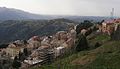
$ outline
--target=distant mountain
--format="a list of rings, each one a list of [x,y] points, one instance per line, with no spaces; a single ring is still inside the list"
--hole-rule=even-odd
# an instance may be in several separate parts
[[[73,22],[73,21],[65,19],[55,19],[53,20],[10,20],[4,21],[0,23],[0,44],[6,43],[20,39],[20,40],[24,40],[28,39],[33,36],[36,35],[42,36],[55,34],[55,33],[59,31],[63,31],[68,29],[68,25],[75,22]]]
[[[48,16],[50,17],[43,15],[45,16],[41,15],[35,14],[27,12],[20,10],[11,8],[1,7],[0,8],[0,20],[19,20],[32,19],[50,19],[52,17]]]
[[[108,17],[104,17],[94,16],[69,16],[65,15],[67,16],[63,15],[43,15],[35,14],[20,10],[12,8],[0,7],[0,20],[24,20],[37,19],[42,19],[40,20],[46,19],[50,19],[63,18],[69,19],[74,21],[81,22],[85,20],[89,20],[100,21],[104,19],[108,19]]]
[[[98,16],[66,16],[65,18],[78,22],[83,22],[84,20],[88,20],[97,22],[101,22],[102,20],[106,20],[110,18],[108,17],[104,17],[100,16],[102,17]]]

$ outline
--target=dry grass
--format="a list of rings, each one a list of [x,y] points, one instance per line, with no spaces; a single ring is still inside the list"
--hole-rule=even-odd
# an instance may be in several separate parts
[[[81,56],[81,57],[76,59],[71,62],[71,64],[76,65],[84,65],[89,64],[96,59],[96,56],[94,54],[90,54],[90,55]]]

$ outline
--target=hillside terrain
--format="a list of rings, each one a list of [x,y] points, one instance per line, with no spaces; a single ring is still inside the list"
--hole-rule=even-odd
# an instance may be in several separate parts
[[[15,40],[22,39],[20,40],[25,40],[35,35],[43,36],[47,35],[51,35],[57,32],[57,31],[61,31],[66,30],[68,29],[68,25],[71,23],[75,23],[73,21],[65,19],[55,19],[53,20],[10,20],[4,21],[0,23],[0,42],[1,42],[0,44],[5,43],[11,42]]]
[[[110,37],[106,35],[96,35],[96,36],[93,34],[92,33],[91,37],[89,35],[88,39],[89,39],[89,42],[90,49],[83,51],[82,51],[78,53],[72,54],[68,57],[66,57],[60,60],[56,61],[52,64],[50,65],[46,65],[39,68],[32,68],[35,69],[58,69],[56,68],[63,69],[118,69],[120,68],[119,63],[120,65],[120,48],[119,44],[120,46],[120,41],[110,41]],[[96,48],[97,47],[94,47],[96,42],[98,42],[102,43],[102,45]],[[89,38],[91,38],[92,36],[92,39],[90,39]],[[94,35],[94,39],[93,36]]]
[[[48,16],[50,17],[43,15],[45,16],[41,15],[35,14],[27,12],[20,10],[12,8],[0,7],[0,20],[20,20],[33,19],[50,19],[52,17]]]

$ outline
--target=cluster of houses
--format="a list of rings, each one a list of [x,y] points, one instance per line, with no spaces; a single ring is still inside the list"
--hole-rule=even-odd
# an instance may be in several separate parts
[[[70,28],[66,31],[59,31],[55,34],[51,36],[41,36],[43,37],[38,36],[34,36],[32,37],[28,40],[17,40],[13,42],[9,43],[8,47],[4,49],[0,49],[0,53],[5,56],[9,56],[12,60],[13,59],[17,56],[19,56],[20,52],[24,52],[24,49],[27,49],[28,52],[30,52],[28,56],[26,57],[24,61],[20,62],[22,63],[22,67],[20,68],[25,69],[27,67],[33,66],[40,65],[47,63],[53,62],[56,58],[60,57],[65,54],[65,53],[70,52],[70,51],[75,49],[76,33],[76,26],[74,24],[70,24],[69,27]],[[103,24],[98,25],[99,30],[97,31],[110,35],[115,31],[116,31],[118,27],[120,24],[120,17],[119,19],[107,20],[102,23]],[[85,34],[89,29],[84,29],[80,30],[81,32],[81,34],[85,35]],[[91,26],[90,30],[91,29],[93,28]],[[93,27],[94,28],[94,25]]]
[[[9,56],[12,59],[14,59],[17,55],[18,57],[20,52],[24,52],[24,49],[27,49],[28,52],[30,52],[28,56],[26,57],[24,61],[20,62],[22,63],[22,67],[20,68],[25,69],[27,67],[33,66],[36,65],[41,65],[46,63],[50,63],[54,61],[57,58],[74,49],[75,49],[76,33],[76,26],[74,24],[70,24],[69,26],[69,30],[65,31],[59,31],[55,34],[51,36],[41,36],[43,37],[38,36],[34,36],[32,37],[28,40],[17,40],[13,42],[9,43],[8,47],[4,49],[0,49],[0,53],[5,56]],[[120,17],[119,19],[115,19],[109,20],[104,21],[102,24],[98,25],[99,30],[97,31],[110,35],[115,31],[116,31],[118,27],[120,24]],[[89,29],[88,30],[84,29],[80,30],[81,32],[81,33],[85,35],[85,34]],[[0,56],[1,58],[1,54]],[[92,30],[92,27],[91,28]]]
[[[109,35],[110,35],[115,31],[116,31],[118,27],[120,24],[120,18],[116,19],[113,19],[104,21],[100,26],[99,24],[99,31],[103,33],[105,33]]]
[[[10,43],[6,49],[4,49],[5,55],[9,56],[12,60],[13,59],[17,56],[18,56],[20,52],[23,52],[26,47],[28,49],[26,50],[30,52],[30,55],[26,58],[25,59],[22,63],[22,65],[23,69],[25,68],[23,67],[27,67],[32,66],[38,64],[38,65],[54,61],[54,59],[55,59],[61,56],[65,53],[70,51],[75,48],[75,44],[76,36],[75,26],[71,24],[68,31],[59,31],[55,34],[51,36],[44,36],[42,37],[38,36],[34,36],[32,37],[28,40],[18,40],[11,43]]]
[[[22,64],[21,69],[25,69],[31,66],[38,66],[46,63],[50,63],[52,62],[59,57],[63,56],[64,55],[68,52],[68,53],[75,49],[76,35],[77,34],[76,31],[76,26],[74,24],[70,24],[69,27],[70,28],[66,31],[59,31],[55,34],[50,36],[41,36],[43,37],[38,36],[34,36],[32,37],[28,40],[17,40],[13,42],[9,43],[8,47],[4,49],[3,48],[0,52],[1,53],[6,56],[8,56],[12,59],[14,59],[17,55],[18,57],[21,52],[23,53],[26,48],[29,53],[29,54],[26,58],[25,56],[25,60],[21,62]],[[117,27],[120,23],[120,19],[113,19],[115,20],[105,21],[101,24],[103,25],[99,25],[99,31],[105,33],[109,34],[109,35],[114,31],[118,28]],[[94,28],[94,26],[91,27],[87,29],[83,29],[79,31],[81,31],[81,34],[85,35],[85,33],[89,30]]]

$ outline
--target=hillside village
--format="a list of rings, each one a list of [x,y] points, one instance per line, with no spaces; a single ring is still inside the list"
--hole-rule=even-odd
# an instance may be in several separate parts
[[[11,60],[12,59],[15,59],[16,57],[20,59],[21,59],[21,62],[23,59],[22,68],[24,69],[25,66],[25,68],[27,67],[35,65],[39,63],[42,64],[42,63],[46,63],[51,61],[52,63],[53,58],[56,58],[60,56],[66,52],[67,52],[73,48],[76,48],[74,47],[73,47],[75,43],[76,33],[74,27],[75,26],[71,24],[69,30],[67,31],[60,31],[55,34],[56,35],[50,36],[42,36],[44,37],[34,36],[30,38],[30,39],[26,41],[27,40],[17,40],[13,42],[10,43],[7,48],[3,49],[1,49],[1,52],[3,56],[9,56]],[[23,55],[24,54],[23,58],[20,58],[20,55]],[[23,53],[27,53],[25,54]]]
[[[114,19],[112,20],[108,20],[98,24],[93,24],[92,26],[85,28],[84,26],[83,28],[78,25],[72,23],[69,25],[69,29],[66,31],[58,31],[56,34],[48,36],[41,36],[43,37],[38,36],[34,36],[32,37],[28,40],[17,40],[13,42],[9,43],[8,47],[6,48],[1,48],[0,51],[0,63],[2,63],[4,64],[8,62],[9,60],[9,62],[14,64],[18,64],[18,68],[17,66],[16,68],[24,69],[32,67],[39,67],[45,64],[49,64],[53,63],[56,59],[62,57],[66,53],[70,53],[75,50],[77,49],[76,42],[80,39],[78,38],[79,34],[80,34],[86,37],[90,35],[90,34],[94,32],[100,34],[106,34],[112,38],[118,38],[113,36],[116,35],[116,32],[120,31],[119,27],[120,23],[120,19]],[[10,65],[5,66],[7,67],[7,66],[9,67]],[[15,66],[13,65],[12,65],[13,67]],[[12,67],[9,68],[12,69]],[[79,31],[80,33],[77,32]],[[10,61],[11,60],[13,61]]]

